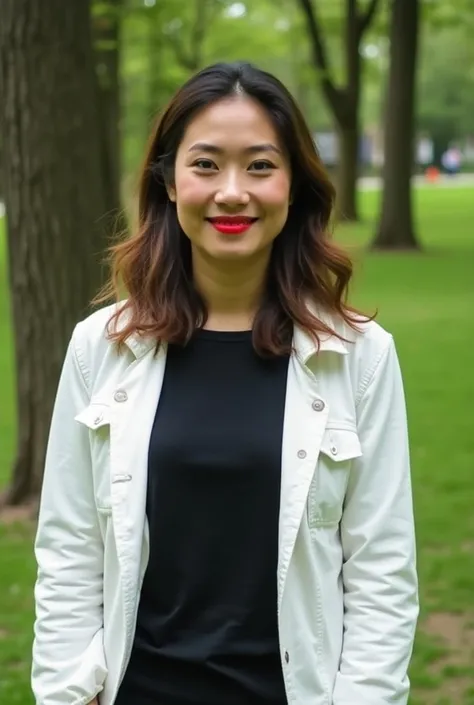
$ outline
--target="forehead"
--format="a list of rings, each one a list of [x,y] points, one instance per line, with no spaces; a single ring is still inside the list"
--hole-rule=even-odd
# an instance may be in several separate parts
[[[271,143],[283,149],[277,132],[267,112],[259,102],[246,96],[238,96],[220,100],[201,110],[189,123],[180,146],[187,149],[195,142],[208,142],[226,147],[248,147],[250,143]]]

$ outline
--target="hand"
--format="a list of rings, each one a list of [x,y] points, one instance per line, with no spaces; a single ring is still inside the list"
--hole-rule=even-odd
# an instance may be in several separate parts
[[[88,704],[90,705],[99,705],[98,699],[97,698],[93,698],[95,699]]]

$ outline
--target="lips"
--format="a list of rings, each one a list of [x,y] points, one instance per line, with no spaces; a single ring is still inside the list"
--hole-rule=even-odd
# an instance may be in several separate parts
[[[258,220],[257,218],[246,216],[216,216],[218,217],[207,218],[207,219],[215,229],[224,234],[235,235],[241,234],[250,228],[252,224]]]
[[[227,225],[250,225],[257,220],[257,218],[245,216],[218,216],[216,217],[208,218],[207,220],[214,224]]]

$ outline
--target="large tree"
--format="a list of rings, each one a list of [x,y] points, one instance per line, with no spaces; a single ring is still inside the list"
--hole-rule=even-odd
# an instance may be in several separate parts
[[[415,101],[416,72],[419,38],[420,0],[392,0],[392,12],[390,36],[390,64],[385,118],[383,184],[382,206],[379,224],[373,246],[379,249],[418,249],[413,218],[411,179],[413,171],[414,159]]]
[[[87,311],[89,302],[101,282],[100,254],[104,247],[103,216],[107,208],[108,165],[104,157],[94,53],[92,44],[89,0],[41,0],[3,0],[0,27],[0,119],[3,130],[3,160],[7,222],[7,244],[16,360],[18,431],[17,454],[6,502],[15,505],[37,496],[41,481],[49,423],[59,374],[66,346],[74,325]]]
[[[103,132],[102,137],[103,159],[109,162],[107,171],[108,181],[106,185],[107,191],[107,204],[108,212],[113,218],[121,213],[122,140],[121,127],[121,108],[122,98],[120,70],[121,44],[121,33],[124,9],[124,0],[96,0],[93,4],[92,20],[93,40],[95,48],[96,64],[100,101],[101,124]],[[120,224],[125,228],[125,219],[122,219]]]
[[[335,121],[339,136],[338,211],[340,216],[347,220],[358,220],[357,195],[358,161],[361,131],[360,126],[360,110],[362,79],[362,65],[361,46],[364,36],[372,22],[380,0],[371,0],[363,5],[360,0],[346,0],[343,39],[346,81],[342,86],[337,85],[328,52],[320,17],[317,11],[318,0],[298,0],[305,17],[312,50],[313,62],[319,74],[322,90]]]

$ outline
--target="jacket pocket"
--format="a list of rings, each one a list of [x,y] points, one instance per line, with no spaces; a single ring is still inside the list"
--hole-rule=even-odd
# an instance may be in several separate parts
[[[89,435],[91,458],[91,462],[97,511],[100,517],[108,518],[111,514],[110,451],[110,407],[106,404],[98,402],[93,402],[74,417],[76,421],[89,429]]]
[[[337,525],[341,520],[344,502],[352,460],[362,455],[360,443],[356,430],[329,428],[325,432],[321,446],[320,453],[311,485],[308,498],[308,519],[310,528],[325,526]]]
[[[92,403],[75,416],[75,421],[84,425],[92,431],[97,431],[110,425],[110,407],[106,404],[95,402]]]

